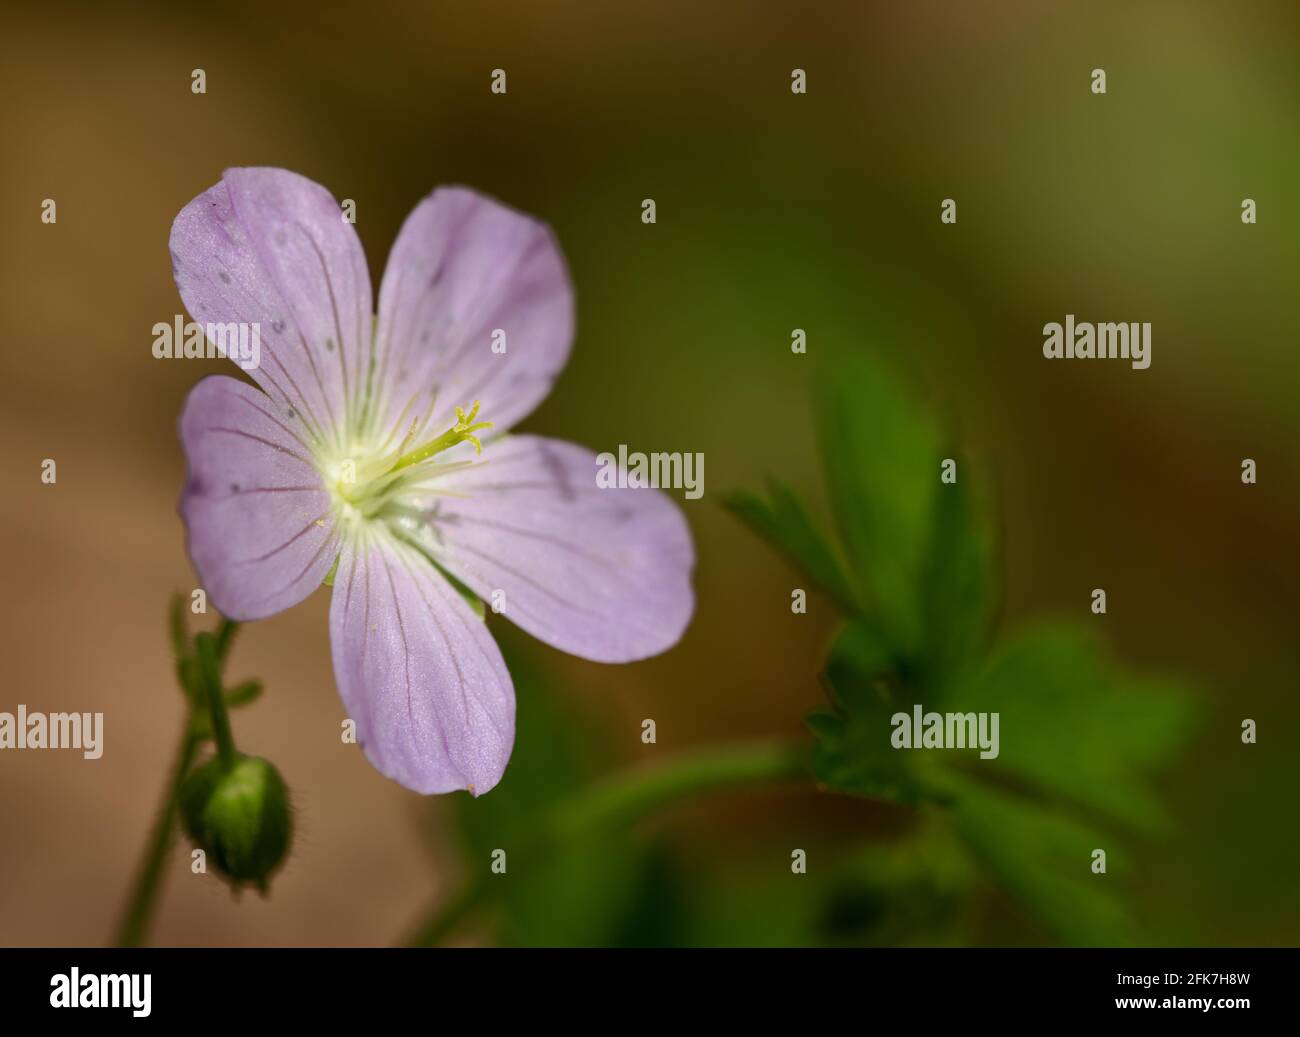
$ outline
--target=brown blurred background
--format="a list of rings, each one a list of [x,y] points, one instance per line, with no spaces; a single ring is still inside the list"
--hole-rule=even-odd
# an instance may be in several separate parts
[[[958,427],[968,451],[994,474],[1006,547],[1006,623],[1048,609],[1083,615],[1093,586],[1108,588],[1107,634],[1126,663],[1191,678],[1207,702],[1206,723],[1184,765],[1161,780],[1179,830],[1144,851],[1140,906],[1152,932],[1181,943],[1293,943],[1300,939],[1296,815],[1298,522],[1300,135],[1300,10],[1292,3],[998,3],[447,4],[7,5],[0,27],[3,344],[0,348],[4,678],[0,709],[104,711],[105,755],[0,752],[0,944],[94,944],[108,939],[144,840],[182,717],[163,624],[168,595],[195,586],[175,508],[185,469],[174,429],[185,392],[221,362],[154,360],[150,327],[182,311],[166,257],[167,232],[178,209],[233,165],[284,165],[353,200],[375,287],[402,218],[437,183],[465,182],[553,224],[577,288],[579,333],[568,372],[525,428],[610,450],[620,443],[706,454],[706,497],[685,505],[698,541],[698,616],[680,647],[654,661],[612,669],[539,652],[567,706],[590,716],[614,759],[638,758],[640,718],[657,718],[661,752],[738,734],[795,733],[821,694],[813,677],[835,615],[818,598],[806,618],[789,614],[790,571],[717,505],[718,494],[776,473],[821,501],[806,390],[811,367],[845,349],[886,354]],[[231,895],[176,854],[153,937],[160,944],[376,944],[395,940],[454,878],[455,861],[426,801],[383,779],[337,737],[343,712],[332,683],[324,594],[241,633],[230,674],[264,679],[265,699],[233,718],[241,748],[273,758],[294,790],[299,827],[295,853],[269,900]],[[780,792],[728,795],[672,812],[658,824],[704,869],[758,846],[820,845],[888,823],[880,807]],[[1041,326],[1065,315],[1154,324],[1152,368],[1042,361]],[[1259,486],[1240,485],[1240,458],[1259,461]],[[808,330],[809,356],[790,355],[791,328]],[[1259,745],[1239,744],[1241,718],[1259,721]],[[1107,96],[1088,92],[1091,68],[1108,70]],[[943,197],[958,200],[958,225],[939,224]],[[1259,225],[1240,224],[1244,197],[1258,200]],[[508,95],[489,93],[491,69],[507,70]],[[640,224],[642,198],[657,199],[658,224]],[[794,67],[808,70],[807,96],[788,89]],[[41,224],[42,199],[57,200],[58,224]],[[57,485],[39,482],[45,457],[58,461]],[[191,69],[207,72],[207,94],[190,93]]]

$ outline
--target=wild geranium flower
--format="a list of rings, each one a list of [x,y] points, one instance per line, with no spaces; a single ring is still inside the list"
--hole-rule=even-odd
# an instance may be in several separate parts
[[[617,664],[657,654],[677,643],[692,613],[693,544],[679,507],[658,490],[597,488],[595,454],[566,442],[505,432],[543,400],[568,356],[574,329],[573,296],[565,262],[548,227],[463,187],[440,188],[416,205],[392,248],[373,317],[371,285],[360,240],[327,189],[279,168],[234,168],[178,214],[169,239],[176,283],[191,317],[201,325],[260,324],[261,364],[249,373],[260,389],[230,377],[210,376],[194,386],[179,423],[190,472],[180,505],[191,557],[214,605],[234,620],[262,619],[300,602],[325,581],[333,584],[330,629],[336,684],[368,759],[385,775],[420,793],[491,790],[503,774],[514,739],[515,693],[501,654],[466,590],[541,640],[582,658]]]

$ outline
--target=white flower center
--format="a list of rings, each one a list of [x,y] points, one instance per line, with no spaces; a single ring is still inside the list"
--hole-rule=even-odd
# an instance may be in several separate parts
[[[462,442],[472,442],[479,453],[482,445],[475,433],[492,426],[490,422],[475,422],[480,406],[477,400],[468,413],[457,406],[455,423],[443,433],[415,447],[410,446],[423,424],[417,417],[402,440],[393,446],[392,437],[381,443],[353,442],[346,446],[334,448],[317,457],[319,469],[343,521],[348,524],[370,520],[393,521],[411,517],[413,509],[404,501],[414,493],[431,490],[430,483],[439,476],[472,465],[472,461],[438,462],[435,456]]]

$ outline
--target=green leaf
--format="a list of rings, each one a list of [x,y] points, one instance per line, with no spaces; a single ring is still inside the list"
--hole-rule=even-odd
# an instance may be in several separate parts
[[[995,761],[979,761],[978,767],[988,766],[1073,803],[1138,828],[1161,829],[1168,822],[1164,809],[1148,782],[1149,775],[1171,761],[1188,736],[1193,716],[1192,702],[1180,686],[1167,681],[1134,677],[1117,668],[1091,633],[1075,624],[1053,623],[1026,630],[997,651],[983,672],[959,689],[947,706],[951,710],[1000,713],[1000,752]]]
[[[998,757],[987,760],[954,749],[895,750],[890,742],[892,714],[919,700],[907,672],[869,624],[859,619],[844,626],[831,649],[824,675],[834,707],[808,718],[815,737],[814,770],[829,789],[940,809],[984,869],[1060,938],[1075,943],[1117,944],[1131,940],[1132,926],[1113,876],[1091,874],[1091,851],[1105,848],[1110,866],[1123,865],[1124,847],[1118,836],[1099,827],[1107,818],[1150,830],[1166,823],[1165,813],[1149,783],[1150,773],[1169,761],[1187,737],[1192,710],[1186,693],[1171,683],[1134,678],[1115,667],[1088,631],[1072,625],[1045,625],[1017,636],[956,688],[946,711],[999,713]]]
[[[798,497],[783,483],[768,479],[768,500],[754,493],[736,492],[725,496],[723,503],[736,517],[786,558],[820,590],[828,594],[847,612],[853,613],[859,610],[853,591],[834,550],[815,526]]]
[[[855,355],[836,365],[819,384],[815,404],[820,453],[838,530],[850,563],[859,600],[867,601],[894,642],[909,656],[919,652],[922,641],[923,617],[919,578],[929,546],[935,494],[939,486],[939,437],[934,422],[887,374],[864,356]]]
[[[890,746],[890,716],[897,711],[893,689],[897,676],[894,655],[877,628],[861,618],[847,622],[834,639],[822,677],[834,709],[813,711],[807,723],[814,735],[813,770],[819,782],[831,790],[910,803],[917,801],[919,790],[907,768],[908,758]]]
[[[932,520],[930,541],[919,578],[924,628],[919,664],[925,670],[919,677],[928,702],[938,701],[952,677],[981,660],[988,647],[999,581],[994,574],[994,553],[991,533],[973,503],[970,475],[959,464],[957,482],[939,485]]]
[[[228,708],[237,708],[251,703],[261,696],[264,689],[261,681],[255,679],[242,682],[229,690],[225,694],[225,700]]]
[[[998,594],[994,540],[973,498],[971,474],[959,466],[956,483],[941,482],[941,441],[934,424],[883,371],[862,356],[836,368],[819,388],[817,414],[821,453],[836,523],[850,567],[846,573],[789,492],[775,486],[769,502],[743,495],[729,502],[734,512],[823,585],[838,586],[837,596],[866,606],[836,634],[822,675],[831,706],[809,715],[815,776],[828,789],[915,805],[944,819],[983,868],[1055,933],[1072,942],[1127,942],[1134,930],[1115,880],[1091,873],[1092,850],[1106,849],[1109,865],[1123,864],[1123,849],[1103,825],[1118,822],[1136,829],[1157,830],[1169,822],[1149,780],[1185,743],[1192,716],[1191,700],[1180,686],[1132,676],[1117,667],[1083,626],[1046,625],[1020,635],[987,658]],[[984,760],[974,751],[893,749],[891,718],[919,703],[925,711],[999,714],[998,757]]]
[[[893,688],[900,680],[900,664],[893,649],[877,626],[865,619],[855,617],[841,625],[833,640],[823,668],[823,683],[831,701],[843,714],[869,708],[890,697]]]
[[[932,775],[932,782],[941,782],[956,829],[978,862],[1014,897],[1057,937],[1073,945],[1113,946],[1131,944],[1135,938],[1134,923],[1123,901],[1124,856],[1114,839],[1076,819],[1009,792],[997,789],[968,777],[949,771]],[[1092,853],[1096,848],[1107,851],[1107,874],[1092,873]]]

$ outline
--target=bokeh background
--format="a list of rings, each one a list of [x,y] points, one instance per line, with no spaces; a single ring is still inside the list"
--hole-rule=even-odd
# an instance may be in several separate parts
[[[580,329],[568,371],[524,428],[590,445],[704,452],[706,496],[684,504],[698,544],[698,614],[680,646],[654,661],[613,669],[570,659],[494,625],[529,677],[535,758],[563,770],[580,753],[601,772],[713,742],[770,734],[798,737],[836,615],[824,598],[791,615],[792,570],[718,506],[720,494],[779,474],[823,512],[808,389],[812,369],[852,350],[879,355],[949,422],[994,484],[1005,566],[1004,626],[1050,611],[1084,617],[1091,587],[1108,588],[1104,633],[1124,664],[1186,679],[1203,699],[1202,723],[1178,763],[1157,778],[1176,823],[1167,834],[1138,841],[1128,882],[1145,943],[1294,944],[1300,937],[1296,808],[1299,358],[1300,10],[1292,3],[668,3],[631,6],[560,1],[544,4],[5,4],[0,35],[3,344],[0,351],[3,709],[104,711],[107,751],[96,763],[72,753],[0,752],[0,944],[99,944],[108,940],[136,865],[183,716],[163,624],[168,595],[195,586],[174,506],[185,474],[174,426],[187,388],[222,362],[154,360],[150,327],[181,311],[165,248],[175,213],[231,165],[284,165],[354,200],[375,284],[404,215],[435,184],[468,183],[554,225],[573,271]],[[233,717],[240,748],[273,758],[296,795],[298,844],[270,897],[239,899],[174,856],[153,939],[166,944],[388,944],[458,886],[465,868],[463,806],[402,791],[340,742],[322,591],[300,608],[242,630],[230,674],[264,679],[265,699]],[[790,882],[789,849],[806,848],[811,871],[887,842],[905,821],[896,807],[794,787],[726,792],[660,813],[634,831],[635,866],[615,854],[566,899],[543,892],[511,922],[516,940],[558,941],[573,912],[623,882],[618,931],[678,943],[853,943],[871,904],[828,915]],[[1068,312],[1085,319],[1153,322],[1152,367],[1043,361],[1040,327]],[[1022,943],[1052,938],[993,888],[966,910],[957,943]],[[1240,458],[1258,460],[1259,485],[1240,485]],[[958,200],[958,225],[940,225],[942,198]],[[1240,744],[1243,717],[1259,721],[1259,744]],[[657,720],[658,745],[640,744],[641,718]],[[793,327],[808,330],[808,355],[790,354]],[[1107,69],[1108,95],[1090,94],[1092,68]],[[489,93],[491,69],[507,70],[508,95]],[[58,460],[58,485],[39,482],[44,457]],[[57,200],[58,224],[40,223],[41,199]],[[790,93],[794,67],[807,69],[808,94]],[[1257,226],[1238,218],[1245,197],[1258,201]],[[639,221],[644,197],[657,200],[657,225]],[[207,71],[207,95],[189,91],[195,67]],[[603,923],[572,938],[612,941]],[[874,940],[920,940],[907,926]]]

